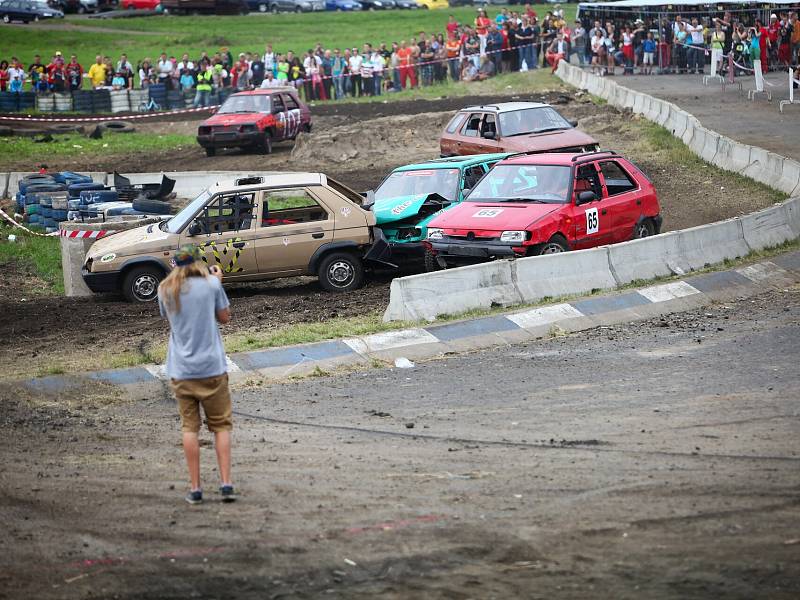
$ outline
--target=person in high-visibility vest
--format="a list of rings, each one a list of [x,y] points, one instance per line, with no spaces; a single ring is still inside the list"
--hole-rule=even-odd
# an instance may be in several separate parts
[[[193,104],[195,108],[201,106],[205,107],[209,105],[209,98],[212,91],[212,69],[211,65],[207,65],[204,69],[199,72],[197,76],[196,95]]]

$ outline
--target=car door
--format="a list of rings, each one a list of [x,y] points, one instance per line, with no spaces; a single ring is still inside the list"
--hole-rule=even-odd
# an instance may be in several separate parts
[[[461,192],[459,200],[462,200],[466,193],[474,187],[483,176],[486,171],[483,165],[474,165],[464,169],[461,186]]]
[[[493,113],[485,113],[482,120],[481,125],[479,143],[479,151],[482,153],[495,153],[501,150],[499,139],[498,125],[497,120],[497,115]],[[492,134],[493,138],[485,137]]]
[[[576,170],[572,196],[573,208],[574,238],[571,242],[572,249],[582,249],[612,243],[614,227],[613,220],[613,213],[609,211],[608,201],[603,196],[603,188],[596,162],[590,162],[579,166]],[[578,205],[578,196],[585,191],[595,192],[596,200],[591,202]]]
[[[271,108],[271,112],[275,121],[275,129],[274,142],[288,138],[287,129],[286,106],[283,98],[280,93],[275,93],[270,96]]]
[[[483,116],[483,112],[474,112],[469,114],[460,131],[460,135],[457,140],[455,150],[457,155],[468,155],[481,153],[481,146],[480,133]]]
[[[319,193],[314,193],[314,188],[300,187],[290,187],[265,190],[264,192],[256,242],[256,251],[258,263],[262,272],[269,276],[280,276],[304,273],[314,252],[322,245],[333,240],[334,230],[334,217],[332,211],[321,201]]]
[[[256,232],[255,218],[259,192],[217,194],[201,209],[192,222],[181,234],[180,244],[190,244],[200,247],[203,253],[203,259],[209,266],[216,265],[223,271],[226,281],[257,278],[259,273],[254,241]]]
[[[629,175],[617,160],[606,160],[599,163],[604,196],[603,203],[612,216],[613,226],[613,242],[627,241],[633,237],[635,226],[641,212],[640,190],[633,177]]]
[[[293,139],[297,136],[301,129],[302,125],[302,112],[298,102],[294,95],[288,92],[282,94],[286,110],[286,119],[287,123],[286,132],[286,137]]]

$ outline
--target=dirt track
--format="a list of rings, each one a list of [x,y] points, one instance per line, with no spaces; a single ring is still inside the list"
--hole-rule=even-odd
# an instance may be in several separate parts
[[[277,144],[275,154],[266,157],[233,150],[211,159],[195,146],[178,155],[137,155],[120,164],[118,157],[88,164],[78,159],[50,161],[52,169],[141,171],[223,169],[305,170],[322,171],[361,191],[372,188],[395,166],[438,156],[438,135],[457,107],[490,102],[485,98],[453,98],[433,101],[322,105],[315,107],[314,133],[299,142],[294,154],[290,144]],[[0,329],[8,340],[0,352],[0,358],[6,366],[4,377],[13,376],[17,367],[28,367],[46,354],[54,367],[74,353],[101,353],[125,347],[132,352],[147,352],[152,345],[165,341],[165,330],[155,307],[132,306],[112,298],[67,299],[63,298],[32,298],[27,288],[37,286],[28,276],[29,286],[8,286],[0,302]],[[732,176],[702,167],[675,164],[663,153],[652,149],[643,138],[641,120],[589,102],[586,96],[575,98],[555,93],[523,99],[544,100],[556,104],[565,117],[579,119],[580,126],[599,140],[603,148],[612,148],[632,157],[655,184],[660,197],[666,230],[693,226],[745,213],[771,204],[776,196],[759,187],[744,193]],[[383,309],[388,298],[389,276],[372,279],[365,288],[344,296],[323,294],[313,278],[304,278],[230,288],[235,320],[225,331],[271,331],[286,324],[324,320],[334,316],[353,316]],[[197,125],[194,121],[156,122],[139,126],[146,131],[191,133]],[[80,327],[64,331],[64,315]]]

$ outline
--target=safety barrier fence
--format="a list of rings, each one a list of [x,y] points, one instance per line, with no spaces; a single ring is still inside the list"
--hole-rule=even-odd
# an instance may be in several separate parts
[[[740,143],[703,127],[697,118],[673,104],[624,87],[613,80],[597,76],[561,61],[556,74],[566,82],[604,99],[617,108],[630,110],[666,128],[704,160],[726,170],[740,173],[794,197],[770,208],[737,218],[624,243],[568,253],[488,263],[395,279],[391,283],[390,301],[383,320],[432,320],[439,316],[499,305],[508,306],[536,302],[548,297],[588,293],[595,289],[611,289],[637,280],[672,275],[679,275],[800,237],[800,163],[761,148]]]

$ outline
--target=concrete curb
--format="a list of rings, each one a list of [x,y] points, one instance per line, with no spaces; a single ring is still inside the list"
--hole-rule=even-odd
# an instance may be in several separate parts
[[[586,293],[596,289],[612,289],[636,280],[672,274],[680,275],[797,238],[800,230],[800,197],[746,216],[627,243],[558,255],[518,259],[509,267],[492,263],[395,279],[392,283],[389,303],[383,321],[426,319],[433,320],[442,315],[457,314],[474,309],[536,302],[545,297]],[[667,128],[702,159],[723,169],[743,174],[789,195],[800,193],[800,163],[757,147],[739,143],[702,126],[697,118],[673,104],[624,87],[609,79],[598,77],[561,60],[556,74],[563,80],[607,100],[612,106],[631,110]]]
[[[606,325],[645,319],[732,299],[754,295],[769,289],[781,289],[800,282],[800,252],[791,252],[757,263],[730,270],[696,275],[680,280],[607,295],[592,296],[565,303],[549,305],[469,320],[391,331],[358,337],[234,354],[229,357],[229,372],[233,383],[245,382],[249,378],[283,379],[321,370],[368,365],[375,360],[392,362],[401,356],[414,360],[432,358],[456,352],[529,341],[550,335],[556,331],[575,332]],[[163,366],[145,366],[72,375],[43,377],[19,382],[35,391],[57,393],[99,382],[115,386],[136,397],[161,392],[165,389]]]

